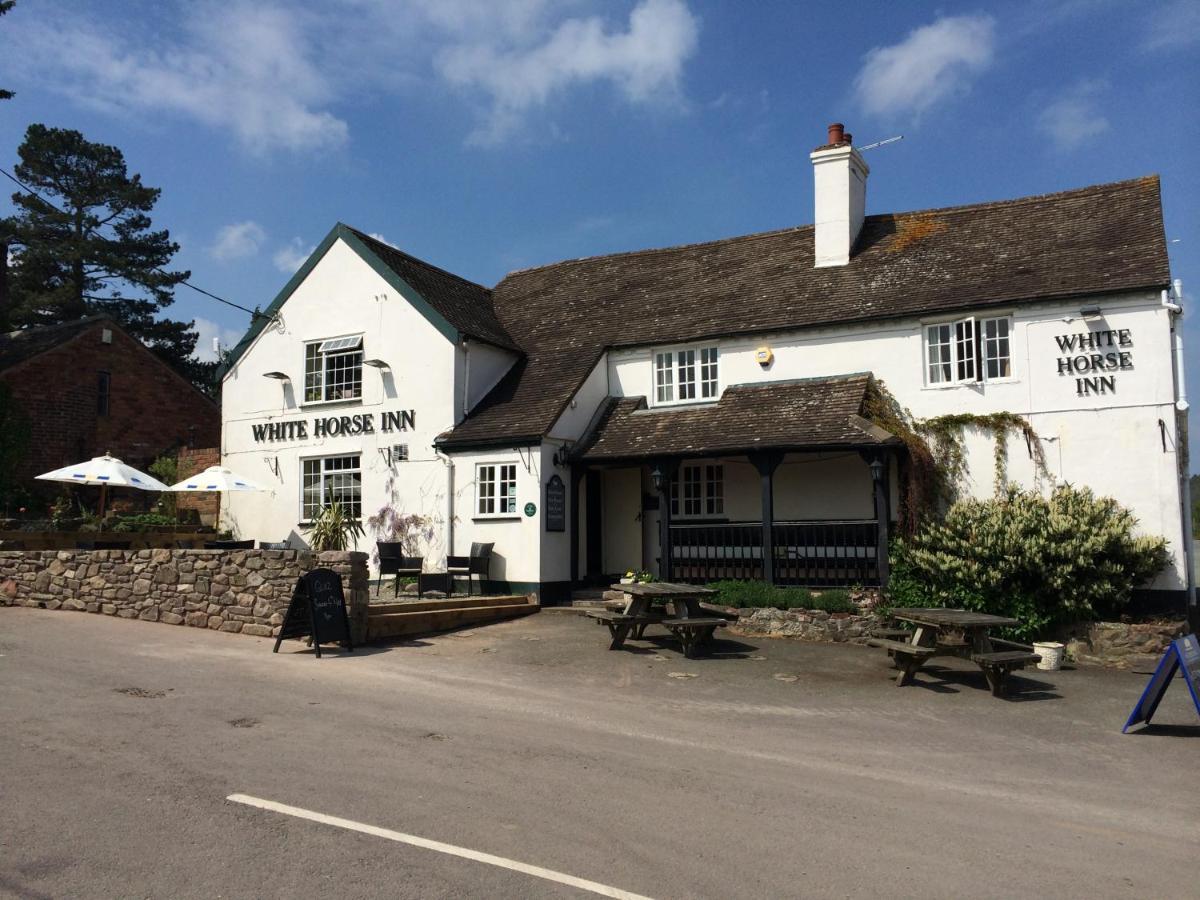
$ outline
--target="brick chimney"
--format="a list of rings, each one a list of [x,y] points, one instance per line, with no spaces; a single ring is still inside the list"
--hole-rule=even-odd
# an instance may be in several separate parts
[[[827,142],[809,154],[814,170],[814,267],[842,266],[848,263],[864,219],[866,184],[869,168],[852,144],[852,135],[846,132],[842,123],[829,124]]]

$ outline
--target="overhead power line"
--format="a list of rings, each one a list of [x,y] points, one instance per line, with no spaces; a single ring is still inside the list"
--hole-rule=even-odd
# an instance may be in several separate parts
[[[180,284],[209,298],[223,304],[250,314],[253,320],[257,318],[269,319],[271,317],[258,310],[248,308],[219,296],[187,281],[181,281]],[[47,199],[40,193],[22,182],[6,170],[0,167],[0,174],[2,174],[25,192],[35,197],[52,209],[65,216],[69,214]],[[112,240],[90,227],[86,231],[104,240]],[[158,266],[151,270],[166,275],[170,275]]]

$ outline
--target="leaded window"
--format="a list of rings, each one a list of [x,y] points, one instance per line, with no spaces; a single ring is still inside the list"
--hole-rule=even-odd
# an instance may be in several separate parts
[[[503,464],[481,464],[476,467],[476,516],[502,516],[515,515],[517,511],[516,464],[507,463]]]
[[[362,497],[361,454],[348,454],[340,456],[304,459],[302,463],[302,520],[309,521],[316,517],[326,507],[338,502],[347,517],[361,519]]]
[[[304,398],[306,403],[356,399],[361,399],[363,354],[361,335],[310,342],[305,345],[305,391]]]
[[[654,354],[655,405],[661,405],[719,398],[719,367],[717,346],[703,347],[689,347],[668,351],[659,351]]]
[[[977,320],[972,316],[955,321],[928,325],[925,329],[925,345],[927,384],[938,385],[979,382],[1010,377],[1012,373],[1011,324],[1009,317],[996,317]]]

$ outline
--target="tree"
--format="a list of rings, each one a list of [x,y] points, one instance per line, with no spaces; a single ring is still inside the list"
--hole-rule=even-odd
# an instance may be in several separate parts
[[[15,0],[0,0],[0,18],[10,11],[15,4]],[[11,91],[0,89],[0,100],[10,99],[15,95]]]
[[[17,192],[11,198],[18,212],[5,225],[15,256],[9,284],[11,326],[51,324],[97,313],[106,313],[197,386],[210,389],[214,366],[191,359],[197,338],[192,323],[156,317],[173,302],[173,289],[191,273],[166,269],[179,247],[165,230],[152,230],[150,214],[161,192],[142,183],[139,174],[128,175],[122,152],[116,147],[90,142],[78,131],[32,124],[18,150],[17,178],[39,195]]]

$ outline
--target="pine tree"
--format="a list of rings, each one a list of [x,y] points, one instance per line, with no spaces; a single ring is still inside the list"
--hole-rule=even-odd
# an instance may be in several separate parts
[[[143,185],[139,174],[128,175],[122,152],[116,147],[90,142],[78,131],[32,124],[18,150],[17,178],[38,195],[16,192],[11,198],[18,212],[5,223],[14,254],[10,278],[10,326],[52,324],[102,312],[110,316],[198,387],[210,391],[214,366],[192,359],[197,337],[192,324],[158,317],[173,301],[173,288],[190,277],[190,272],[166,269],[179,249],[166,230],[152,230],[150,215],[161,190]]]
[[[0,0],[0,17],[4,16],[15,4],[15,0]],[[0,100],[11,99],[15,94],[11,91],[0,89]]]

